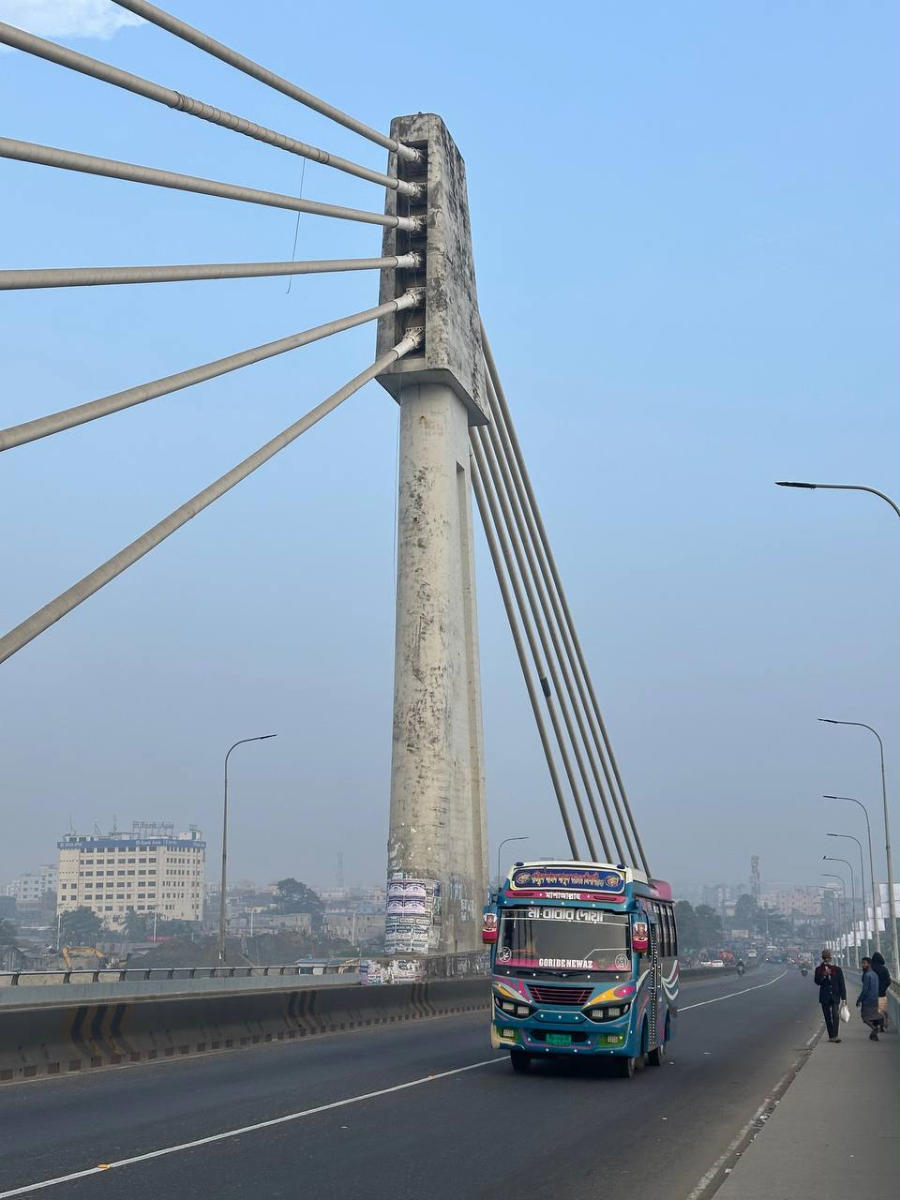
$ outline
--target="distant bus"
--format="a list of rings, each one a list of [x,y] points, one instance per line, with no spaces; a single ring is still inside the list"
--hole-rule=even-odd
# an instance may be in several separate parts
[[[492,997],[491,1045],[495,1048],[508,1048],[514,1071],[527,1071],[535,1058],[556,1056],[609,1057],[616,1060],[621,1076],[629,1077],[648,1063],[659,1066],[674,1033],[678,991],[677,934],[670,886],[632,867],[591,862],[517,862],[500,888],[495,903],[484,909],[483,941],[491,946]]]

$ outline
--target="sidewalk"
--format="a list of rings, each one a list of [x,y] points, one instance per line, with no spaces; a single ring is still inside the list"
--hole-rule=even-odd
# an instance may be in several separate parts
[[[897,1194],[900,1183],[900,1040],[896,1025],[876,1043],[869,1041],[869,1030],[861,1021],[850,986],[851,1022],[841,1026],[841,1044],[832,1044],[823,1036],[754,1141],[748,1146],[717,1193],[714,1200],[838,1200],[857,1195],[884,1197]]]

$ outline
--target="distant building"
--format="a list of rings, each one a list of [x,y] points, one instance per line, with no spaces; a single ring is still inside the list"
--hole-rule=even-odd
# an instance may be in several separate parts
[[[354,944],[370,942],[383,937],[385,932],[385,912],[346,911],[338,912],[325,912],[323,920],[323,929],[327,936],[347,941]]]
[[[312,931],[312,916],[309,912],[282,914],[256,908],[246,916],[244,924],[247,928],[252,927],[255,933],[278,931],[287,931],[308,934]]]
[[[39,907],[44,896],[57,890],[57,867],[53,863],[39,867],[36,871],[25,873],[5,886],[5,894],[14,898],[18,909],[33,909]]]
[[[821,915],[822,909],[821,892],[816,888],[795,887],[797,888],[762,889],[759,900],[763,906],[775,909],[779,913],[788,917],[817,917]]]
[[[205,843],[199,830],[192,826],[189,832],[176,834],[172,823],[134,822],[131,832],[114,831],[105,835],[68,834],[58,842],[59,857],[57,898],[57,911],[62,914],[83,906],[89,908],[108,925],[120,925],[128,911],[155,913],[167,920],[198,921],[202,920],[205,885]]]
[[[733,886],[722,883],[711,885],[704,885],[701,894],[701,903],[713,908],[718,914],[723,915],[727,905],[733,905],[737,898],[738,889]]]

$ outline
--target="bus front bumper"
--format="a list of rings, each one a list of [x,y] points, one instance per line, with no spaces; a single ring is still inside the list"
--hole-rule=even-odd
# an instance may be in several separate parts
[[[630,1046],[631,1037],[628,1018],[600,1023],[593,1022],[580,1013],[539,1012],[526,1019],[511,1019],[495,1015],[491,1025],[491,1044],[494,1049],[507,1049],[524,1051],[533,1054],[562,1055],[635,1055],[635,1050]]]

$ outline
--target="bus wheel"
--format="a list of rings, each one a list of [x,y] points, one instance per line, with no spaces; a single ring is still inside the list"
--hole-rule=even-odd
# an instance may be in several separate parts
[[[531,1064],[531,1056],[527,1053],[520,1050],[510,1050],[510,1061],[514,1072],[519,1073],[526,1073],[530,1070]]]
[[[633,1057],[622,1057],[618,1059],[619,1076],[623,1078],[632,1078],[635,1072],[636,1066],[636,1059]]]
[[[666,1047],[663,1041],[657,1047],[649,1052],[648,1057],[649,1064],[655,1066],[660,1066],[666,1060]]]

